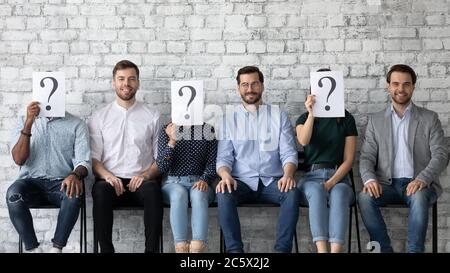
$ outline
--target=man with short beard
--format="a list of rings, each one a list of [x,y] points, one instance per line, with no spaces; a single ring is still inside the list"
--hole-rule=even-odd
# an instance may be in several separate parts
[[[382,252],[393,252],[386,226],[379,208],[387,204],[407,204],[409,208],[408,227],[408,252],[424,252],[424,246],[428,222],[428,209],[437,199],[442,192],[442,188],[439,182],[439,175],[446,168],[448,161],[448,152],[442,128],[438,116],[435,112],[417,106],[411,101],[416,81],[416,75],[413,69],[406,65],[398,64],[391,67],[387,75],[387,87],[392,102],[386,109],[371,116],[366,129],[365,139],[361,149],[360,164],[360,171],[364,187],[359,196],[359,204],[363,221],[369,233],[371,241],[377,241],[380,245]]]
[[[241,203],[271,203],[280,205],[280,212],[277,229],[277,237],[274,252],[291,252],[293,236],[295,231],[299,213],[299,198],[296,188],[296,182],[293,177],[298,163],[296,145],[292,126],[286,112],[280,111],[276,105],[264,105],[262,101],[262,94],[264,90],[264,78],[262,73],[257,67],[248,66],[240,69],[237,76],[237,88],[242,100],[242,104],[237,106],[231,114],[226,116],[219,131],[219,136],[216,169],[221,179],[216,188],[220,225],[224,235],[226,251],[230,253],[240,253],[244,251],[241,235],[240,224],[236,206]]]
[[[136,101],[135,95],[139,87],[139,69],[135,64],[127,60],[122,60],[116,64],[113,70],[113,78],[112,85],[116,93],[116,100],[103,108],[95,112],[88,123],[90,134],[93,165],[93,171],[96,178],[92,191],[93,201],[93,215],[96,234],[99,240],[101,253],[108,253],[115,252],[112,242],[113,210],[115,206],[131,205],[144,207],[145,247],[145,252],[159,252],[159,239],[162,227],[162,195],[158,178],[159,174],[155,162],[157,155],[157,139],[160,127],[160,114],[143,103]]]

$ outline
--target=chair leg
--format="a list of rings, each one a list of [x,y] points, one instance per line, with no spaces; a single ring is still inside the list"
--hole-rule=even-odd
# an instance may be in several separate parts
[[[83,253],[83,235],[84,227],[83,229],[84,215],[84,209],[83,211],[84,203],[84,198],[82,201],[81,209],[80,207],[81,212],[80,213],[80,236],[79,241],[80,249],[80,253]]]
[[[84,244],[84,253],[87,253],[87,222],[86,203],[86,195],[85,186],[85,182],[83,179],[82,184],[82,192],[83,190],[82,199],[81,211],[80,230],[80,253],[83,253],[83,249],[82,248]]]
[[[96,229],[95,221],[94,220],[93,231],[93,253],[98,253],[98,239]]]
[[[87,253],[87,217],[86,206],[86,202],[83,208],[84,214],[83,226],[84,230],[84,253]]]
[[[161,230],[160,239],[160,253],[163,253],[163,229]]]
[[[348,234],[349,232],[348,237],[348,253],[351,253],[351,247],[352,231],[352,218],[353,214],[352,207],[350,207],[349,210],[350,214],[349,212],[349,229]]]
[[[299,253],[298,239],[296,229],[294,232],[294,239],[295,253]]]
[[[362,252],[361,245],[360,233],[359,224],[357,205],[356,202],[354,207],[355,217],[355,223],[357,239],[358,251],[358,253],[360,253]]]
[[[19,235],[19,253],[23,253],[23,245],[21,237]]]
[[[437,228],[437,201],[433,204],[432,211],[432,251],[433,253],[437,253],[438,251],[438,235]]]
[[[358,252],[361,253],[361,243],[360,236],[359,223],[357,209],[357,202],[355,199],[354,208],[355,219],[356,231],[358,248]],[[355,182],[354,181],[353,169],[350,169],[349,174],[351,180],[351,184],[353,192],[356,198]],[[353,217],[352,216],[352,212],[350,209],[350,217]],[[351,230],[351,218],[350,219],[350,232]]]
[[[226,253],[226,250],[224,241],[222,229],[220,227],[220,253]]]

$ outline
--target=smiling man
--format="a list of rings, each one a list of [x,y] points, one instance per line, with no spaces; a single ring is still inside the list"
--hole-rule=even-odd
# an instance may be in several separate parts
[[[157,154],[157,138],[160,127],[160,114],[142,103],[136,101],[135,96],[139,88],[139,69],[135,64],[126,60],[117,63],[113,70],[113,78],[112,85],[116,93],[116,100],[105,107],[95,112],[88,123],[90,132],[93,167],[96,180],[92,190],[94,223],[102,253],[114,252],[112,241],[113,213],[113,206],[135,205],[144,207],[145,244],[145,252],[159,252],[158,244],[162,226],[162,195],[159,182],[157,178],[159,174],[155,162]]]
[[[294,175],[298,162],[294,132],[286,112],[282,111],[275,105],[263,105],[262,96],[264,89],[264,78],[262,73],[257,67],[247,66],[240,69],[237,76],[237,89],[242,99],[242,103],[235,108],[223,121],[219,130],[220,139],[218,145],[216,169],[221,179],[216,188],[220,225],[224,235],[226,251],[232,253],[239,253],[244,252],[239,218],[237,208],[237,204],[254,202],[261,203],[271,203],[280,205],[280,211],[277,229],[277,237],[274,249],[277,252],[292,252],[292,242],[299,214],[299,202]]]
[[[398,64],[391,67],[387,75],[387,88],[392,102],[386,109],[371,116],[368,123],[360,158],[360,171],[364,187],[359,196],[359,202],[362,218],[370,236],[370,241],[376,241],[380,244],[382,252],[394,252],[379,207],[388,204],[405,204],[409,205],[408,230],[408,252],[423,252],[428,221],[428,209],[437,199],[442,192],[442,188],[439,182],[439,175],[446,168],[448,161],[448,152],[441,124],[436,113],[421,107],[416,106],[411,100],[415,87],[416,75],[413,69],[406,65]]]

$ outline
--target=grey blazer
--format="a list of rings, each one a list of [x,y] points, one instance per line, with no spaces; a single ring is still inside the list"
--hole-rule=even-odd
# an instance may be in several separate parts
[[[414,178],[426,182],[427,186],[435,189],[438,196],[442,193],[442,188],[439,181],[439,175],[446,167],[448,163],[448,150],[441,124],[436,113],[421,107],[412,104],[411,113],[411,117],[408,132],[408,145],[413,155]],[[381,183],[390,185],[392,180],[393,160],[393,140],[391,110],[390,104],[385,110],[370,115],[361,151],[360,162],[360,172],[363,182],[374,179]]]

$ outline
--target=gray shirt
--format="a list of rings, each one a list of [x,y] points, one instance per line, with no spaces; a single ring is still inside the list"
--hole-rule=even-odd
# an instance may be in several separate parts
[[[18,179],[33,178],[40,178],[53,180],[65,178],[80,165],[84,166],[91,174],[91,165],[89,143],[89,136],[85,122],[67,112],[64,118],[55,118],[50,120],[44,117],[37,117],[32,126],[30,144],[30,153],[28,158],[24,164],[20,168]],[[19,139],[20,133],[24,126],[25,116],[20,116],[17,128],[13,131],[13,135],[11,141],[11,151]]]

